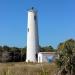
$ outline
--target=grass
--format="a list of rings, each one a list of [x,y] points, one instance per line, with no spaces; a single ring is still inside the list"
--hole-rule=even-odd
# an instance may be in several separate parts
[[[49,64],[45,63],[41,64],[36,63],[32,63],[18,62],[14,63],[10,62],[12,63],[0,63],[0,75],[54,75],[54,74],[56,70],[56,65],[53,63]]]

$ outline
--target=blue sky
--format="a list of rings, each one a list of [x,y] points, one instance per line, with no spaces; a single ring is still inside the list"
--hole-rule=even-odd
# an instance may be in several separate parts
[[[71,38],[75,39],[75,0],[0,0],[0,45],[4,45],[13,46],[22,47],[26,46],[26,41],[27,41],[26,39],[27,35],[26,37],[27,23],[27,10],[33,6],[38,10],[38,18],[39,34],[39,39],[40,45],[45,46],[52,45],[53,47],[57,47],[57,46],[60,42],[64,42],[63,41],[68,39]]]

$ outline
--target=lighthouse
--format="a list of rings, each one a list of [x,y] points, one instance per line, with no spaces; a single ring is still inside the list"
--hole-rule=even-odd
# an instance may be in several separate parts
[[[27,45],[26,58],[26,62],[36,62],[37,61],[36,57],[37,59],[37,54],[39,50],[39,42],[38,29],[38,23],[37,16],[37,12],[32,6],[32,8],[28,10],[28,16],[27,29]]]

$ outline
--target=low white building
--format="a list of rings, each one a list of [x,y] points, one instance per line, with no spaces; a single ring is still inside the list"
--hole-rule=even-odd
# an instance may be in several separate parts
[[[54,61],[55,59],[55,52],[39,52],[38,55],[38,63],[49,63]]]

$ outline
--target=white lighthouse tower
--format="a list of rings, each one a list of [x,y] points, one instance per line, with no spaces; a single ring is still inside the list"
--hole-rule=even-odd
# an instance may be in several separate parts
[[[36,62],[36,57],[39,50],[39,42],[38,31],[38,27],[37,16],[37,12],[33,7],[29,10],[28,11],[28,20],[27,33],[27,49],[26,58],[26,62]]]

